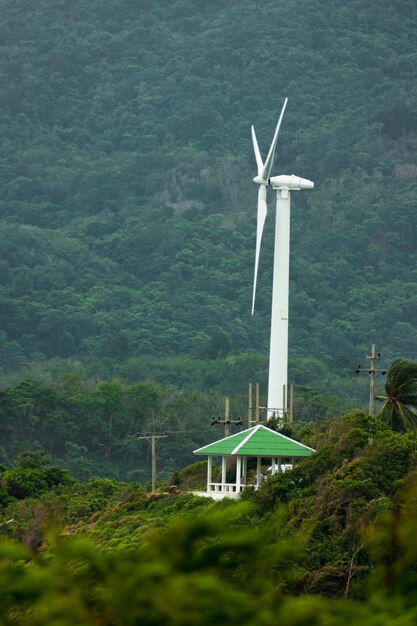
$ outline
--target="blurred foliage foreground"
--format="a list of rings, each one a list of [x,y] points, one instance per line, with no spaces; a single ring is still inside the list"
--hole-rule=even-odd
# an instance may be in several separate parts
[[[20,455],[16,468],[2,468],[1,479],[2,492],[0,541],[0,625],[84,626],[183,625],[280,625],[285,626],[357,624],[407,626],[416,623],[417,531],[417,442],[416,433],[395,433],[379,419],[358,412],[319,424],[309,437],[318,452],[289,472],[266,479],[258,492],[248,491],[240,503],[225,500],[218,503],[188,494],[148,493],[140,486],[95,479],[84,485],[69,477],[65,471],[50,467],[45,456],[37,452]]]
[[[417,491],[415,487],[408,492],[403,508],[395,513],[381,513],[371,532],[365,533],[364,540],[372,560],[373,570],[368,582],[369,593],[364,601],[340,599],[331,600],[317,596],[290,596],[285,590],[302,556],[306,540],[306,531],[297,532],[289,542],[281,537],[286,518],[281,511],[272,515],[266,528],[248,529],[247,522],[252,514],[248,503],[231,504],[190,519],[178,521],[137,550],[106,551],[95,546],[85,538],[59,539],[50,536],[49,549],[33,557],[28,548],[5,541],[0,546],[1,624],[68,625],[179,625],[247,624],[266,625],[393,624],[416,624],[417,604],[415,593],[417,554],[414,539],[417,529],[415,514]]]

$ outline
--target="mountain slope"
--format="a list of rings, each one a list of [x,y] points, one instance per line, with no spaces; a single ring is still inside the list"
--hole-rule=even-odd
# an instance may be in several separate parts
[[[42,358],[108,356],[116,361],[127,356],[206,353],[219,330],[231,351],[267,351],[271,281],[273,218],[269,218],[261,260],[258,309],[252,320],[249,311],[253,263],[256,190],[250,181],[255,172],[249,129],[254,122],[264,151],[285,95],[290,97],[277,152],[276,172],[296,173],[316,181],[314,192],[293,195],[290,354],[293,361],[307,355],[346,372],[374,340],[387,355],[414,358],[417,350],[415,281],[417,161],[416,156],[416,59],[414,26],[417,10],[412,0],[339,2],[307,0],[301,12],[298,2],[193,2],[179,1],[136,4],[130,0],[51,3],[1,0],[1,54],[0,241],[0,360],[6,372]]]

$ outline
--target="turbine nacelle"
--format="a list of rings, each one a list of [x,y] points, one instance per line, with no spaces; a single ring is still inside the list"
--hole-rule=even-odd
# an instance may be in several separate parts
[[[268,182],[274,189],[285,189],[289,190],[294,191],[305,189],[310,189],[314,188],[314,182],[294,175],[281,175],[277,176],[271,177]]]
[[[261,156],[254,127],[251,127],[252,140],[257,166],[257,175],[252,180],[259,185],[258,196],[258,201],[256,243],[255,263],[252,305],[252,315],[254,312],[257,280],[260,250],[262,237],[265,220],[267,213],[267,203],[266,199],[268,186],[280,191],[280,198],[289,198],[289,192],[304,189],[311,189],[315,186],[312,181],[292,175],[285,175],[270,177],[279,132],[283,118],[287,103],[287,97],[283,105],[268,154],[264,163]]]
[[[295,191],[303,189],[310,189],[314,188],[314,182],[294,175],[282,175],[271,177],[265,180],[262,176],[258,176],[254,177],[253,181],[259,185],[270,186],[275,189],[286,189]]]

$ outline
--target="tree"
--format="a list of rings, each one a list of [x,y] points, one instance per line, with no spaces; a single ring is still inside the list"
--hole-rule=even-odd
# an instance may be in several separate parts
[[[199,354],[204,357],[211,359],[218,359],[225,358],[230,352],[232,348],[231,340],[229,336],[225,331],[219,331],[213,335],[204,348],[200,350]]]
[[[385,386],[386,395],[375,397],[384,404],[383,405],[379,415],[397,432],[404,432],[417,429],[417,365],[411,361],[403,359],[396,359],[391,365],[387,375]]]

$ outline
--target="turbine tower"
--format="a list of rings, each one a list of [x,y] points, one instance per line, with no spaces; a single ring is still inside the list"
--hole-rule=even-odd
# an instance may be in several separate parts
[[[260,251],[262,236],[267,210],[266,196],[268,187],[272,187],[277,192],[274,254],[271,320],[270,352],[268,392],[268,419],[274,416],[282,416],[286,414],[287,383],[288,373],[288,310],[289,288],[289,255],[290,233],[290,199],[291,191],[314,188],[314,182],[292,175],[283,175],[270,177],[278,136],[288,99],[286,98],[283,105],[268,154],[264,164],[260,154],[254,127],[252,126],[252,138],[257,166],[257,176],[252,180],[259,185],[255,263],[252,306],[252,316],[254,312]]]

